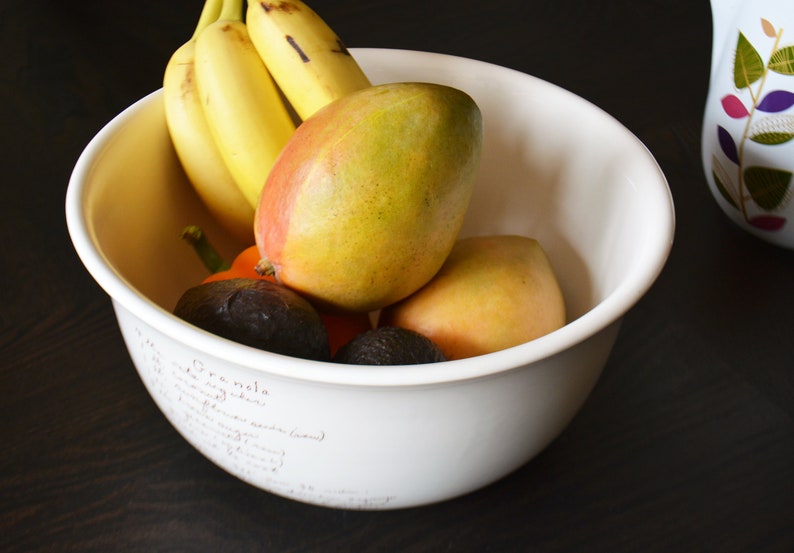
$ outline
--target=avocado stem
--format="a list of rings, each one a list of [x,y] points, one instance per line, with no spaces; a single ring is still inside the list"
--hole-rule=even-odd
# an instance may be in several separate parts
[[[193,247],[195,251],[205,266],[213,273],[229,270],[231,267],[220,255],[210,242],[201,228],[196,225],[189,225],[183,229],[180,237]]]

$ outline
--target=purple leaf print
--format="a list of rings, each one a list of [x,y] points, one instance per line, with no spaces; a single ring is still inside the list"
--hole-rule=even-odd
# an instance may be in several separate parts
[[[735,119],[740,119],[748,116],[749,112],[739,98],[734,95],[727,95],[722,98],[721,102],[723,109],[728,116]]]
[[[764,97],[757,107],[758,110],[769,113],[776,113],[784,111],[793,105],[794,105],[794,93],[784,90],[777,90],[769,93]]]
[[[721,148],[725,155],[732,161],[737,164],[739,164],[738,150],[734,141],[729,132],[721,126],[718,126],[718,140]]]

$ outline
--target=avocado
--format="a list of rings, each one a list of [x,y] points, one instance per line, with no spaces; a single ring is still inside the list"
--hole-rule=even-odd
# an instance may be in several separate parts
[[[326,329],[318,313],[308,301],[288,288],[267,280],[247,278],[235,278],[203,283],[185,290],[174,308],[175,315],[196,326],[217,335],[245,345],[276,353],[307,359],[326,361],[331,359]]]
[[[422,364],[446,361],[446,357],[437,345],[431,340],[418,332],[395,326],[386,326],[373,329],[360,334],[339,349],[333,359],[334,363],[364,365],[401,365]]]

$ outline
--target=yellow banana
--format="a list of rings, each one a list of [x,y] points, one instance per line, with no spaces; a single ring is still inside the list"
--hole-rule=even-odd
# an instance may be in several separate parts
[[[257,205],[261,189],[277,156],[295,130],[295,125],[277,87],[251,42],[243,18],[242,0],[224,0],[220,17],[199,33],[196,42],[196,82],[208,125],[227,167],[252,207]]]
[[[196,87],[194,75],[194,60],[196,37],[205,27],[219,16],[222,0],[207,0],[202,11],[196,30],[191,38],[174,52],[166,67],[163,80],[163,97],[167,124],[176,153],[193,187],[210,212],[227,231],[245,244],[253,241],[253,222],[254,210],[234,181],[223,160],[207,125]]]
[[[300,117],[304,120],[322,107],[334,100],[351,92],[370,86],[369,80],[336,34],[320,16],[301,0],[282,0],[278,1],[252,1],[247,4],[246,21],[251,39],[265,64],[286,98]]]

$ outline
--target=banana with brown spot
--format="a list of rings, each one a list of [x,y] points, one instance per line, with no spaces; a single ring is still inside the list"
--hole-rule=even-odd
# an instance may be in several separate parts
[[[274,79],[300,118],[305,120],[328,103],[349,93],[370,86],[370,81],[333,29],[313,10],[301,0],[284,0],[273,2],[266,1],[249,2],[246,14],[246,21],[251,40]]]

